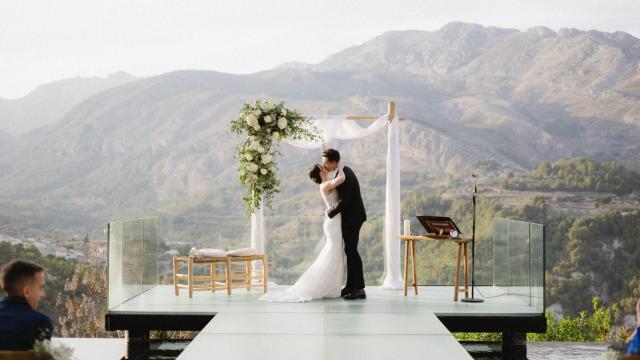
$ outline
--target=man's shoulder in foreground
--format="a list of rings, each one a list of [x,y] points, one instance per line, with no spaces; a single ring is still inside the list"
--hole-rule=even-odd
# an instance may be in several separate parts
[[[43,338],[50,338],[52,330],[52,320],[45,314],[32,308],[24,298],[16,297],[5,297],[0,300],[0,350],[27,350],[31,349],[35,340]]]

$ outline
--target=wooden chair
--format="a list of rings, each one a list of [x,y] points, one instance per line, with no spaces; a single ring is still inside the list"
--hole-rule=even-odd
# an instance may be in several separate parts
[[[248,292],[253,287],[262,287],[265,294],[268,289],[268,263],[266,255],[243,255],[241,256],[227,255],[227,272],[228,294],[231,295],[232,288],[246,288]],[[262,264],[262,269],[255,269],[252,264],[254,261],[258,261]]]
[[[228,274],[227,257],[205,257],[183,256],[173,256],[173,263],[175,296],[179,296],[179,288],[188,288],[189,298],[192,298],[193,291],[210,291],[214,294],[216,290],[222,290],[226,289],[230,293],[228,278]],[[194,264],[209,264],[209,273],[205,275],[194,275]],[[187,273],[180,273],[180,264],[187,264]],[[224,274],[218,274],[218,267],[220,264],[224,269]],[[181,283],[180,280],[186,280],[186,284]]]

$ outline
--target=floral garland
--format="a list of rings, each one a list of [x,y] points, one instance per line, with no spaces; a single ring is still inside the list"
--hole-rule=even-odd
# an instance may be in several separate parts
[[[231,121],[229,130],[237,135],[246,134],[247,138],[237,149],[236,157],[239,161],[238,169],[241,183],[247,187],[247,196],[243,198],[247,205],[249,215],[262,206],[263,201],[270,209],[273,196],[279,192],[280,181],[277,176],[277,159],[280,154],[278,148],[280,141],[285,139],[304,140],[314,141],[320,138],[319,131],[310,120],[301,115],[298,111],[286,108],[283,102],[275,104],[268,101],[263,102],[257,101],[252,105],[247,103],[243,105],[238,118]]]

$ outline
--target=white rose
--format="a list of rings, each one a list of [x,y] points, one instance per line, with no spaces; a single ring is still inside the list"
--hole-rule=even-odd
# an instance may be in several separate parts
[[[272,156],[268,154],[263,156],[262,155],[261,160],[262,164],[267,164],[271,162],[272,160]]]
[[[260,172],[262,175],[266,175],[268,171],[267,169],[263,168],[261,170],[260,168]]]
[[[257,131],[260,130],[260,125],[258,124],[254,124],[253,127],[253,129]]]
[[[255,149],[254,150],[259,148],[260,147],[260,143],[257,141],[253,141],[250,146],[251,149]]]
[[[284,117],[280,117],[278,120],[278,127],[281,129],[283,129],[287,127],[287,119]]]
[[[262,147],[260,146],[257,150],[260,154],[263,154],[267,151]]]
[[[271,116],[268,115],[264,117],[264,122],[267,123],[271,123],[272,121],[272,120]]]
[[[247,168],[250,172],[254,172],[254,173],[258,171],[259,168],[258,165],[252,163],[247,166]]]
[[[280,137],[280,136],[279,132],[273,132],[271,136],[273,141],[278,141]]]
[[[247,161],[251,161],[253,160],[253,156],[250,154],[246,154],[245,158]]]
[[[254,109],[254,114],[255,116],[259,116],[261,115],[261,111],[260,109],[256,109],[255,111]]]
[[[265,108],[268,110],[272,110],[274,108],[274,104],[273,104],[270,102],[266,102],[265,104]]]
[[[286,116],[287,113],[286,109],[283,108],[281,112],[282,117],[283,116]]]
[[[246,121],[249,126],[253,126],[258,123],[258,121],[256,117],[252,114],[251,114],[246,117]]]

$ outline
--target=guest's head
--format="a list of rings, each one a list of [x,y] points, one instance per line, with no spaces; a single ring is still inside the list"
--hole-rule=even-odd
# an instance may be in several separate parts
[[[325,169],[321,165],[316,163],[312,167],[309,172],[309,177],[314,183],[319,184],[320,184],[327,179],[327,173]]]
[[[326,171],[333,171],[337,169],[338,163],[340,160],[340,154],[337,150],[333,149],[328,149],[323,152],[323,166]]]
[[[32,308],[36,309],[40,301],[45,295],[45,269],[41,266],[32,262],[20,260],[14,260],[3,267],[1,271],[1,284],[4,291],[10,296],[25,298]]]

